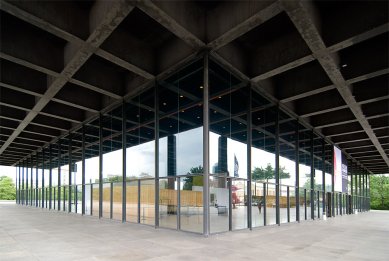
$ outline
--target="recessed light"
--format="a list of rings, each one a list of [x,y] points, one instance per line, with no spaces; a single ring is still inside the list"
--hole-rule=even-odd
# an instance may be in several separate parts
[[[342,64],[341,67],[344,68],[348,66],[347,64]]]
[[[221,99],[223,97],[220,96],[217,98]]]
[[[203,86],[200,86],[200,89],[203,89]]]
[[[200,119],[200,116],[197,116],[197,119]]]
[[[180,98],[183,98],[185,96],[181,95],[180,94]]]
[[[163,105],[166,106],[167,105],[164,101]]]
[[[171,128],[172,128],[172,125],[168,126]]]

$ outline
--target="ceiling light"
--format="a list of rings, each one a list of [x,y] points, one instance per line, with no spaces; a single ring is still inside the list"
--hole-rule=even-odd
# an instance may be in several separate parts
[[[180,94],[180,98],[183,98],[185,96],[181,95]]]
[[[200,86],[200,89],[203,89],[203,86]]]
[[[163,104],[165,107],[167,105],[165,101]]]
[[[347,64],[342,64],[341,67],[344,68],[348,66]]]

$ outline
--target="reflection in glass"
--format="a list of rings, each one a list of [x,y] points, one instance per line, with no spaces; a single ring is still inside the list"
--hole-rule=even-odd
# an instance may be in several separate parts
[[[181,230],[189,231],[193,232],[202,233],[203,229],[203,189],[202,185],[203,175],[194,175],[196,176],[186,177],[180,178],[180,218]]]
[[[209,209],[210,217],[210,227],[211,233],[215,233],[227,231],[229,230],[229,210],[230,200],[229,191],[227,185],[227,179],[224,177],[210,176],[210,211]]]
[[[177,197],[176,178],[169,178],[167,179],[160,179],[159,182],[159,223],[161,227],[173,228],[176,229],[177,227]]]
[[[148,179],[144,180],[141,180],[140,193],[141,197],[140,198],[140,223],[151,225],[155,225],[155,183],[154,179]]]
[[[126,184],[126,221],[131,222],[138,222],[138,181],[136,180],[128,180]]]

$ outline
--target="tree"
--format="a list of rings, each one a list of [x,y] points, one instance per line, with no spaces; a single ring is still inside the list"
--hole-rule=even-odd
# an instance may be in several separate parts
[[[15,186],[12,179],[9,177],[5,176],[1,176],[0,179],[0,200],[12,200],[16,199],[16,191]]]
[[[192,190],[192,187],[195,186],[203,186],[203,183],[202,176],[192,176],[188,177],[185,177],[184,180],[185,184],[184,182],[183,190]],[[187,173],[187,175],[196,174],[203,174],[203,167],[201,166],[197,166],[199,167],[193,167],[189,170],[191,171]]]
[[[370,190],[371,204],[371,208],[374,209],[389,210],[389,176],[381,175],[372,175],[370,179]]]
[[[275,177],[275,171],[269,162],[264,170],[262,167],[255,167],[253,171],[252,172],[252,180],[265,180],[274,179]],[[285,172],[285,167],[280,167],[279,173],[280,175],[280,179],[290,178],[290,174],[287,172]]]

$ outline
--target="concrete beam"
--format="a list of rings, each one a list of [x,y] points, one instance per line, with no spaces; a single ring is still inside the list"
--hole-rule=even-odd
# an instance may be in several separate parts
[[[240,1],[224,2],[220,7],[210,11],[207,16],[208,35],[207,38],[213,40],[207,44],[207,47],[213,50],[217,50],[231,42],[242,35],[250,31],[256,27],[264,23],[281,12],[282,11],[277,2],[272,3],[257,1],[246,2]],[[247,18],[243,21],[240,21],[245,18]],[[229,29],[225,30],[227,26]]]
[[[190,46],[196,50],[205,47],[205,43],[188,30],[183,26],[177,22],[174,18],[169,15],[162,9],[150,0],[143,1],[136,1],[136,6],[163,26],[171,32]]]
[[[35,104],[34,108],[30,111],[26,117],[3,145],[0,149],[0,156],[12,142],[43,109],[49,102],[66,83],[68,79],[72,77],[76,72],[87,60],[92,54],[89,47],[90,44],[96,48],[100,46],[103,42],[129,13],[134,7],[123,1],[108,3],[110,6],[108,10],[106,4],[100,1],[94,4],[96,5],[92,9],[90,15],[90,25],[93,30],[86,42],[87,44],[80,48],[73,57],[69,61],[61,73],[62,78],[55,79],[48,88],[43,97]]]
[[[370,126],[361,108],[356,102],[348,85],[339,70],[338,65],[329,51],[327,50],[319,32],[316,27],[314,22],[315,18],[312,18],[312,12],[308,14],[307,10],[306,3],[301,1],[282,1],[282,4],[288,15],[313,53],[317,58],[320,63],[344,100],[361,125],[372,142],[377,148],[385,162],[389,167],[389,159],[376,136]]]

